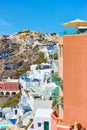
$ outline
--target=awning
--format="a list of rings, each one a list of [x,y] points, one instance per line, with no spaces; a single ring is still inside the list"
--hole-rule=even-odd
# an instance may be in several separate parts
[[[62,24],[62,26],[67,27],[74,27],[87,26],[87,21],[82,20],[78,19],[75,20],[71,21],[70,21],[66,23]]]

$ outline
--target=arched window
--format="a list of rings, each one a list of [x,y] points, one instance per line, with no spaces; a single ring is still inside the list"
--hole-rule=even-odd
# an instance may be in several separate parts
[[[0,92],[0,95],[3,96],[4,94],[4,92]]]
[[[11,96],[12,95],[16,95],[16,92],[12,92]]]
[[[6,92],[6,95],[10,95],[10,92]]]

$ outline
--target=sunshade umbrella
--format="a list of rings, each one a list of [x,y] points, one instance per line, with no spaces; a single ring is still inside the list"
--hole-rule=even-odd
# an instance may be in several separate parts
[[[62,26],[67,27],[76,27],[77,28],[81,26],[87,26],[87,21],[82,20],[78,19],[75,20],[71,21],[70,21],[66,23],[62,24]]]

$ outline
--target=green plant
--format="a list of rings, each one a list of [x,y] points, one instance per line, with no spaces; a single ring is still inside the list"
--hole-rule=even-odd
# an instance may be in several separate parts
[[[54,95],[53,99],[52,108],[56,105],[59,106],[57,105],[62,105],[63,103],[63,97],[56,95],[58,96]]]
[[[56,53],[54,54],[49,56],[51,60],[52,59],[58,59],[58,53]]]
[[[27,64],[23,66],[18,69],[16,69],[16,76],[18,77],[27,71],[30,70],[30,66],[31,65]]]
[[[57,104],[57,100],[53,100],[52,104],[52,108]]]
[[[3,108],[7,107],[11,107],[18,104],[19,100],[21,96],[21,92],[18,93],[18,94],[13,97],[10,97],[5,104],[2,105]]]
[[[39,55],[39,59],[33,63],[37,64],[40,64],[46,62],[45,54],[42,52],[37,52],[37,55]]]

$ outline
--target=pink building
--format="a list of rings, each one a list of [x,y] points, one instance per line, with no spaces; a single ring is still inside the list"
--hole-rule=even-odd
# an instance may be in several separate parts
[[[19,88],[20,90],[19,85],[20,87],[18,79],[7,79],[0,82],[0,95],[14,95],[19,92]]]
[[[56,130],[63,129],[63,130],[72,128],[79,130],[83,129],[87,129],[87,109],[86,111],[87,105],[87,34],[77,34],[75,35],[68,35],[63,37],[63,78],[64,76],[63,85],[63,90],[64,96],[63,103],[64,101],[63,105],[59,105],[59,109],[58,111],[54,111],[51,116],[52,122],[52,130]],[[61,117],[61,115],[62,111],[63,113]]]

